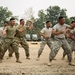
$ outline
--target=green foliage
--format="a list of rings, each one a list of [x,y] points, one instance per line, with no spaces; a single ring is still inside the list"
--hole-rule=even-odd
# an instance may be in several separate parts
[[[4,21],[9,19],[12,15],[12,12],[7,9],[9,8],[5,7],[2,7],[1,5],[0,10],[0,26],[2,26]]]
[[[45,12],[42,10],[41,9],[38,13],[38,19],[37,17],[34,21],[34,28],[33,32],[35,33],[39,33],[42,28],[44,27],[46,19],[45,16]]]
[[[70,17],[71,22],[72,21],[75,21],[75,15],[74,17]]]
[[[34,28],[35,26],[34,31],[35,33],[39,33],[41,29],[45,26],[45,22],[48,20],[51,21],[52,25],[52,27],[58,22],[58,18],[59,16],[63,16],[66,20],[66,23],[69,24],[70,24],[70,20],[66,14],[66,11],[68,10],[64,9],[60,9],[60,7],[58,6],[51,6],[48,8],[44,11],[45,10],[40,10],[38,13],[38,19],[37,17],[34,21]]]
[[[66,13],[66,9],[60,9],[60,7],[58,6],[52,6],[54,7],[49,6],[51,7],[47,8],[46,12],[47,12],[46,16],[46,20],[52,21],[51,22],[53,26],[58,22],[58,17],[61,16],[62,16],[66,19],[67,18]]]

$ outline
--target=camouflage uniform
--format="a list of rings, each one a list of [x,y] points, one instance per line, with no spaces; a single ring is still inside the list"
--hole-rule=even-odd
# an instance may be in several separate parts
[[[0,55],[3,49],[2,37],[2,33],[3,29],[2,27],[0,30]]]
[[[21,44],[25,51],[26,57],[27,59],[29,56],[29,46],[25,38],[25,33],[27,28],[28,29],[30,27],[21,26],[23,25],[18,25],[17,27],[17,31],[16,36],[17,44]],[[23,32],[19,32],[19,30],[23,30]]]
[[[52,42],[50,55],[49,58],[49,60],[52,61],[58,52],[60,48],[61,46],[65,52],[67,55],[69,62],[71,62],[72,58],[72,54],[71,49],[68,43],[65,38],[65,35],[63,34],[58,34],[60,35],[55,35],[55,39],[53,44]],[[55,29],[57,31],[63,30],[64,32],[64,34],[67,26],[66,24],[62,25],[59,24],[59,23],[57,24],[52,28]]]
[[[4,48],[3,47],[2,39],[0,39],[0,55],[1,55]]]
[[[42,53],[43,50],[45,45],[47,44],[50,49],[52,43],[51,40],[52,28],[47,29],[46,27],[42,29],[41,32],[42,33],[50,37],[48,38],[50,39],[47,39],[43,38],[43,40],[40,46],[40,48],[38,52],[38,59]]]
[[[8,46],[9,57],[12,57],[12,54],[10,53],[14,52],[11,46]],[[6,35],[3,36],[2,34],[2,43],[5,43],[4,39],[5,40],[6,39]],[[6,27],[3,28],[3,29],[4,30]]]
[[[75,40],[72,40],[71,45],[72,52],[75,51]],[[71,29],[71,32],[75,38],[75,27],[72,31]]]
[[[72,51],[72,53],[75,49],[74,43],[75,43],[71,38],[66,37],[66,39],[70,46]],[[64,59],[64,58],[66,54],[65,49],[64,50],[62,59]],[[66,34],[70,34],[71,32],[71,30],[74,30],[72,29],[68,31],[67,30]]]
[[[4,48],[1,55],[0,56],[1,61],[3,57],[9,46],[10,47],[11,46],[15,53],[15,54],[17,60],[15,61],[19,60],[19,55],[17,42],[16,44],[14,37],[16,33],[16,27],[15,26],[11,27],[13,26],[8,26],[4,29],[6,29],[6,38],[4,39],[3,46]]]

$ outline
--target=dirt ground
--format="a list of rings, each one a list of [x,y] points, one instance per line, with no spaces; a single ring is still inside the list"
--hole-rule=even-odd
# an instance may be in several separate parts
[[[4,59],[2,63],[0,63],[0,75],[75,75],[75,66],[69,66],[67,60],[66,62],[67,58],[64,59],[66,60],[61,60],[63,51],[61,47],[56,57],[56,60],[53,60],[52,65],[53,66],[47,66],[47,64],[49,61],[49,56],[50,50],[47,45],[45,47],[39,61],[36,61],[37,53],[40,46],[40,42],[39,41],[36,45],[36,41],[35,43],[31,42],[27,42],[29,43],[30,51],[30,58],[32,59],[29,60],[25,59],[25,52],[23,48],[21,47],[19,47],[20,59],[22,62],[23,63],[16,63],[15,60],[16,60],[14,55],[13,53],[13,57],[11,59],[7,59],[8,53],[7,51],[4,57]],[[73,62],[75,62],[74,58],[73,60]],[[74,55],[72,56],[74,57]]]

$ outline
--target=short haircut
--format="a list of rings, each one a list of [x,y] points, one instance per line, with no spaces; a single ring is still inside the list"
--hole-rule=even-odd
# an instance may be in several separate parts
[[[20,19],[20,22],[23,20],[25,19]]]
[[[75,21],[72,21],[71,24],[74,23],[75,23]]]
[[[15,20],[15,18],[10,18],[10,21]]]
[[[3,22],[9,24],[8,21],[5,21]]]
[[[58,18],[58,22],[59,20],[64,18],[65,17],[61,16]]]
[[[46,24],[50,22],[51,21],[46,21]]]

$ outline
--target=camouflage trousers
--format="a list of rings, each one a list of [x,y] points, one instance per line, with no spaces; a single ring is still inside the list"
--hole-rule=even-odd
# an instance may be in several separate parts
[[[72,53],[74,50],[75,52],[75,41],[71,40],[73,39],[67,38],[67,42],[68,40],[69,45],[71,48]],[[63,53],[63,58],[64,58],[66,54],[65,49]]]
[[[74,51],[75,51],[75,41],[72,41],[71,44],[71,50]]]
[[[2,54],[3,48],[3,44],[1,39],[0,41],[0,55]]]
[[[46,44],[47,44],[50,49],[52,43],[51,40],[52,39],[46,39],[44,40],[43,40],[40,46],[40,49],[38,51],[38,57],[40,57],[40,55],[41,55]]]
[[[0,54],[0,59],[3,59],[4,55],[7,50],[8,49],[9,49],[10,45],[11,47],[15,53],[15,55],[16,59],[20,59],[19,58],[18,46],[14,38],[10,39],[12,38],[7,38],[3,40],[3,48],[1,56]]]
[[[26,57],[29,57],[29,46],[25,38],[26,37],[17,37],[15,38],[18,46],[20,43],[23,48],[24,48]]]
[[[6,51],[8,50],[8,54],[9,52],[8,56],[11,57],[12,57],[12,54],[14,51],[12,48],[11,44],[9,47],[8,45],[8,49]],[[2,38],[2,43],[5,43],[5,38]]]
[[[52,61],[58,52],[60,48],[61,47],[62,47],[64,51],[67,55],[69,61],[73,60],[72,59],[72,53],[71,48],[68,43],[66,39],[65,38],[59,39],[60,38],[55,38],[54,43],[52,43],[51,47],[51,51],[49,57],[49,61]]]

